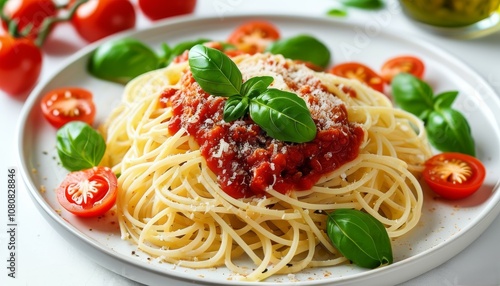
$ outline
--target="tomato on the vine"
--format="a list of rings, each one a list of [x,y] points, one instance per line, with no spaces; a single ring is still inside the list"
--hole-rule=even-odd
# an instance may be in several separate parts
[[[380,75],[368,67],[360,63],[354,62],[346,62],[334,66],[328,71],[331,73],[338,76],[351,79],[355,79],[361,82],[375,90],[380,92],[384,92],[384,82]]]
[[[0,36],[0,89],[11,95],[18,95],[29,91],[37,81],[42,67],[42,54],[40,50],[30,39],[22,38],[14,38],[5,34],[4,36]]]
[[[280,38],[280,33],[278,29],[272,24],[266,21],[255,20],[247,22],[237,27],[230,35],[227,40],[228,43],[235,45],[237,49],[249,54],[253,54],[264,51],[270,43],[275,41]]]
[[[442,197],[448,199],[461,199],[470,196],[480,188],[484,181],[486,174],[485,166],[476,158],[472,156],[460,153],[447,152],[445,153],[437,154],[426,161],[423,176],[424,180],[433,191]]]
[[[58,201],[63,208],[75,215],[83,217],[93,217],[102,215],[112,208],[116,202],[117,192],[117,178],[110,168],[106,167],[92,167],[94,168],[69,173],[56,191]]]
[[[13,21],[17,22],[17,32],[19,33],[29,27],[29,32],[27,36],[30,38],[35,38],[39,31],[39,29],[44,20],[49,17],[54,17],[58,11],[54,1],[50,0],[10,0],[5,3],[3,10],[5,17]],[[8,25],[6,21],[2,21],[2,24],[5,30],[8,30]]]
[[[393,77],[402,72],[410,73],[418,78],[422,79],[424,73],[425,67],[423,61],[416,57],[412,56],[397,56],[386,61],[383,65],[381,69],[381,76],[387,83],[391,82]]]
[[[138,4],[141,10],[149,19],[153,20],[157,20],[180,15],[188,14],[193,12],[195,8],[197,0],[171,0],[167,1],[149,0],[138,0]]]
[[[71,20],[73,25],[80,36],[90,42],[96,41],[112,34],[129,29],[134,28],[136,21],[136,15],[134,7],[130,1],[126,0],[90,0],[78,7]]]
[[[83,121],[92,126],[95,116],[96,110],[93,98],[92,93],[86,89],[73,87],[66,87],[52,90],[45,94],[41,101],[41,109],[44,116],[52,126],[59,128],[71,121]]]

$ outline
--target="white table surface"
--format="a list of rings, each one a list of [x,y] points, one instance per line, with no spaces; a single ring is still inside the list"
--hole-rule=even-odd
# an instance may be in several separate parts
[[[139,285],[104,268],[98,264],[84,256],[74,247],[60,236],[41,216],[22,183],[18,185],[17,206],[18,231],[17,244],[17,279],[7,278],[7,227],[6,180],[4,176],[0,193],[0,222],[4,227],[0,234],[0,285],[70,285],[74,286],[87,285]],[[500,218],[496,218],[485,232],[467,248],[447,262],[431,271],[404,283],[403,285],[500,285]],[[460,59],[476,71],[500,94],[500,34],[474,40],[461,40],[445,38],[430,34],[420,29],[404,17],[394,0],[389,0],[387,5],[391,12],[388,21],[379,24],[384,29],[393,29],[411,37],[412,35],[434,44]],[[266,13],[300,14],[324,16],[327,10],[335,6],[336,2],[332,0],[255,0],[251,1],[237,0],[198,0],[195,15],[214,15],[223,19],[226,15]],[[18,166],[15,143],[16,125],[24,100],[13,99],[0,91],[0,122],[2,138],[0,142],[0,149],[2,153],[0,173],[6,175],[8,167]],[[58,27],[44,48],[44,62],[41,79],[46,79],[55,73],[69,55],[87,44],[74,33],[68,23]],[[349,15],[344,21],[363,23],[382,12],[369,12],[349,9]],[[140,30],[153,24],[139,13],[137,26]]]

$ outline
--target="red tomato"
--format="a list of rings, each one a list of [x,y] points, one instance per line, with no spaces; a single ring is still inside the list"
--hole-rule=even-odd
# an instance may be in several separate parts
[[[332,67],[329,71],[331,73],[338,76],[351,79],[355,79],[367,85],[376,91],[383,92],[384,88],[384,82],[378,74],[368,67],[360,63],[354,62],[347,62]]]
[[[39,76],[42,66],[42,54],[39,48],[35,46],[30,39],[16,38],[4,35],[6,36],[0,36],[0,89],[11,95],[18,95],[29,91],[35,84]]]
[[[136,16],[134,8],[131,2],[127,0],[90,0],[78,7],[72,19],[72,23],[79,35],[87,41],[92,42],[118,32],[133,28],[135,26]]]
[[[460,153],[449,152],[436,155],[426,161],[423,173],[423,177],[425,181],[434,192],[447,199],[461,199],[471,195],[479,189],[483,183],[486,173],[484,165],[476,158],[472,156]]]
[[[51,91],[45,94],[41,101],[41,108],[43,114],[50,124],[57,128],[61,127],[68,122],[77,120],[85,122],[92,126],[94,120],[96,111],[91,92],[81,88],[60,88]]]
[[[56,191],[58,201],[62,207],[75,215],[83,217],[92,217],[102,215],[112,208],[116,201],[117,191],[117,178],[110,168],[104,167],[92,167],[94,168],[69,173]]]
[[[250,54],[254,54],[259,52],[263,52],[271,42],[278,40],[280,38],[280,34],[277,28],[272,24],[268,22],[264,21],[250,21],[243,24],[236,28],[229,37],[227,41],[229,43],[235,45],[237,49]]]
[[[192,13],[194,11],[196,4],[197,0],[171,0],[167,1],[149,0],[138,0],[138,4],[143,13],[151,20],[157,20],[169,17],[186,14]]]
[[[421,79],[423,76],[425,68],[424,63],[419,59],[415,57],[411,56],[397,56],[399,57],[392,58],[385,62],[382,67],[381,72],[382,77],[387,83],[391,82],[393,77],[399,73],[403,72],[410,73],[417,77]]]
[[[7,18],[18,22],[18,27],[17,31],[19,32],[26,28],[28,24],[32,25],[29,35],[30,38],[35,38],[38,33],[40,27],[45,18],[55,16],[57,13],[57,9],[55,3],[51,0],[8,0],[5,4],[3,11]],[[5,30],[8,30],[8,26],[6,22],[2,20],[2,24]]]

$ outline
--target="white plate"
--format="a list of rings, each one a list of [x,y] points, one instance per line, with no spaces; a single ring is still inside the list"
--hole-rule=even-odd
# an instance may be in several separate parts
[[[445,201],[434,198],[430,192],[426,192],[422,220],[411,233],[393,242],[394,264],[374,270],[365,270],[349,265],[326,268],[310,269],[292,276],[278,276],[256,284],[263,285],[280,285],[295,284],[299,280],[304,285],[328,284],[349,285],[361,283],[380,284],[396,284],[413,278],[439,265],[461,251],[483,232],[500,211],[498,185],[498,175],[500,171],[500,104],[495,93],[482,78],[461,62],[443,51],[421,40],[328,19],[322,19],[299,16],[240,16],[221,18],[182,18],[166,22],[146,30],[119,35],[134,37],[147,43],[158,49],[162,42],[173,44],[181,41],[202,38],[224,40],[236,26],[250,19],[264,18],[274,23],[282,32],[283,37],[306,33],[312,34],[329,46],[333,55],[333,63],[355,60],[367,64],[377,71],[386,59],[401,54],[415,55],[423,59],[427,66],[425,78],[433,87],[435,91],[459,90],[460,94],[455,105],[469,120],[477,146],[477,155],[484,163],[488,172],[484,186],[470,198],[460,201]],[[150,285],[164,284],[169,281],[175,281],[176,285],[201,284],[250,284],[231,280],[231,273],[223,268],[200,270],[188,269],[165,263],[157,263],[135,250],[135,246],[121,240],[115,216],[107,216],[103,219],[79,219],[62,210],[56,200],[54,190],[67,173],[57,163],[55,145],[55,130],[44,119],[39,108],[39,102],[42,95],[51,89],[64,86],[80,86],[91,90],[94,94],[98,110],[97,122],[101,122],[119,101],[123,86],[95,79],[86,73],[86,64],[90,53],[97,45],[92,45],[79,52],[58,73],[35,89],[25,105],[19,127],[19,157],[22,174],[31,196],[42,214],[61,235],[99,264],[119,274],[139,282]]]

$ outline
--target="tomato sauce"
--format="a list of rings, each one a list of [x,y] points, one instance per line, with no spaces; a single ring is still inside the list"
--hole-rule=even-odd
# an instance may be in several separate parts
[[[358,124],[348,122],[346,107],[317,80],[309,78],[298,81],[292,78],[284,79],[294,92],[306,100],[318,129],[316,138],[312,142],[298,144],[280,141],[267,136],[264,131],[247,116],[238,120],[228,123],[223,120],[223,109],[226,98],[212,96],[203,91],[189,72],[182,77],[182,88],[165,90],[159,101],[172,107],[173,115],[169,123],[169,131],[172,135],[181,128],[185,128],[189,134],[195,138],[209,167],[217,176],[219,184],[224,191],[235,198],[239,198],[265,195],[267,189],[271,187],[282,194],[292,190],[309,190],[323,176],[357,157],[360,145],[364,137],[364,131]]]

